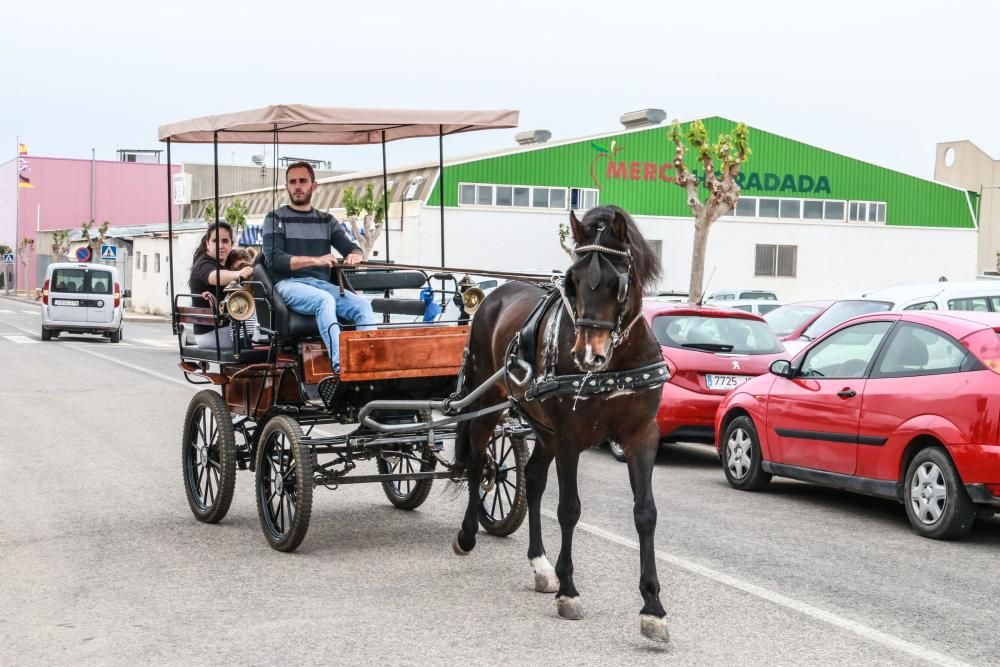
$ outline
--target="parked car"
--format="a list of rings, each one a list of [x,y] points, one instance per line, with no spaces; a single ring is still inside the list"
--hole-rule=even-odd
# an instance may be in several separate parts
[[[718,305],[722,305],[726,307],[744,311],[763,316],[776,309],[781,307],[781,303],[775,300],[744,299],[730,301],[714,302]]]
[[[803,332],[799,339],[784,341],[786,349],[794,355],[815,338],[848,319],[866,313],[884,311],[937,310],[1000,312],[1000,282],[984,281],[945,282],[903,284],[859,293],[838,301],[832,305]]]
[[[800,337],[806,328],[828,309],[834,302],[828,300],[824,301],[806,301],[783,305],[766,313],[763,317],[781,341],[792,340]]]
[[[711,291],[705,299],[706,302],[719,301],[750,300],[763,300],[778,301],[777,295],[774,292],[766,290],[750,289],[738,289],[729,288]]]
[[[44,342],[63,332],[97,334],[109,337],[113,344],[122,340],[122,299],[128,294],[123,294],[118,272],[115,267],[96,263],[66,263],[49,264],[42,290],[41,337]]]
[[[656,418],[662,442],[714,442],[714,417],[719,404],[727,393],[755,376],[766,373],[771,362],[786,356],[781,344],[761,317],[744,311],[705,305],[669,303],[645,300],[644,315],[660,345],[670,373],[670,380],[663,385],[661,401]],[[612,447],[612,453],[619,457],[621,451]]]
[[[991,514],[1000,510],[1000,318],[998,313],[941,313],[908,311],[875,313],[852,319],[816,340],[791,361],[773,362],[770,373],[754,378],[724,398],[716,416],[717,445],[728,482],[737,489],[760,490],[776,475],[900,501],[914,529],[922,536],[941,539],[958,538],[969,530],[977,513]]]

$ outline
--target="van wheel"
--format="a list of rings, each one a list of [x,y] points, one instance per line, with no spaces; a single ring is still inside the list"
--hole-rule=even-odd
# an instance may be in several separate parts
[[[41,341],[50,341],[52,337],[52,331],[42,327],[41,332]]]
[[[966,534],[972,526],[976,514],[974,505],[966,492],[961,479],[950,458],[944,450],[938,447],[932,447],[920,451],[914,458],[908,468],[903,484],[904,502],[908,517],[913,527],[921,536],[945,540],[959,538]]]
[[[119,343],[122,338],[122,330],[120,327],[117,331],[111,332],[110,337],[110,343]]]

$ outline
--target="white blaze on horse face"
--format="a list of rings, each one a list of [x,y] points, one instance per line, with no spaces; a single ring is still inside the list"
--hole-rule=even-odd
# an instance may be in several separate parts
[[[611,338],[609,332],[602,330],[598,330],[594,332],[584,331],[578,333],[571,355],[578,369],[584,371],[598,371],[604,368],[610,356],[610,348]]]

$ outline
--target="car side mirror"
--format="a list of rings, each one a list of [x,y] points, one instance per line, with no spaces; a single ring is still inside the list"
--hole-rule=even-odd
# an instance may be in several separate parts
[[[780,377],[791,379],[794,374],[790,360],[780,359],[773,362],[772,363],[769,368],[770,373]]]

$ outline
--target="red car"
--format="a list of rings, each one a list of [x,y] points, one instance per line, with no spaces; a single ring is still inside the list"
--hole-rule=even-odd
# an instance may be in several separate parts
[[[792,340],[799,338],[808,326],[813,322],[834,303],[831,299],[827,301],[806,301],[787,304],[766,313],[763,317],[781,341]]]
[[[969,530],[976,515],[1000,512],[1000,314],[983,312],[941,313],[922,311],[874,313],[848,320],[813,342],[792,360],[773,363],[770,373],[750,381],[724,398],[716,416],[717,446],[729,484],[741,490],[760,490],[776,475],[902,501],[911,524],[920,535],[940,539],[958,538]]]
[[[661,402],[656,418],[660,431],[662,442],[714,442],[714,416],[721,400],[729,392],[754,377],[767,372],[772,361],[785,357],[784,349],[764,320],[760,316],[739,310],[710,306],[647,300],[644,304],[644,315],[660,345],[670,373],[670,380],[663,386]],[[611,452],[622,461],[621,451],[612,443]]]

